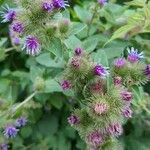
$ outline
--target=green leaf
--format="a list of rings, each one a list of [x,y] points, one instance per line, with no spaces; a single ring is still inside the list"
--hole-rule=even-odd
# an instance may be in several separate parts
[[[65,150],[70,150],[71,149],[71,145],[69,141],[68,142],[62,133],[59,133],[58,140],[58,150],[62,150],[60,149]]]
[[[50,100],[49,100],[52,105],[58,109],[62,108],[63,104],[63,98],[62,100],[63,96],[57,93],[57,94],[49,96],[51,97]]]
[[[124,3],[127,5],[132,6],[130,5],[134,6],[138,6],[143,7],[145,4],[147,0],[133,0],[129,2]]]
[[[58,129],[58,118],[55,116],[47,113],[44,117],[43,115],[43,117],[40,121],[38,125],[38,130],[37,131],[46,136],[52,135],[56,133]]]
[[[58,58],[52,59],[50,54],[48,53],[44,53],[42,54],[37,57],[36,56],[36,61],[40,64],[46,67],[59,68],[64,68],[64,62],[62,58]]]
[[[69,30],[67,34],[67,36],[69,36],[77,34],[83,30],[88,26],[82,23],[77,22],[73,22],[70,26]]]
[[[75,36],[73,36],[75,35],[71,36],[67,39],[64,41],[66,46],[68,47],[66,48],[73,49],[77,47],[82,45],[81,41]]]
[[[97,50],[99,51],[95,53],[92,55],[92,59],[93,58],[95,62],[100,63],[106,67],[110,66],[109,65],[107,56],[104,50]]]
[[[62,89],[58,82],[53,79],[49,79],[45,81],[45,87],[44,92],[47,93],[60,92],[62,92]]]
[[[21,132],[21,136],[24,138],[28,138],[32,133],[32,128],[30,126],[26,126],[22,128],[20,134]]]
[[[31,66],[30,71],[30,78],[33,83],[37,77],[42,77],[43,73],[43,70],[40,68],[36,66]]]
[[[97,38],[94,37],[96,36],[93,36],[87,39],[83,42],[83,48],[89,53],[93,51],[96,47],[98,43],[99,39]]]
[[[109,43],[115,39],[120,38],[126,37],[125,36],[125,34],[133,28],[136,26],[133,24],[128,24],[126,25],[125,25],[121,27],[113,33],[112,38],[111,36],[110,40],[108,40],[105,44],[105,45]]]
[[[88,11],[86,10],[82,7],[76,5],[74,8],[75,11],[77,15],[81,21],[86,23],[90,21],[92,17],[92,14]]]
[[[59,38],[52,38],[47,48],[48,51],[52,52],[55,56],[60,57],[62,57],[62,52],[63,54],[62,50],[62,46],[61,42]]]

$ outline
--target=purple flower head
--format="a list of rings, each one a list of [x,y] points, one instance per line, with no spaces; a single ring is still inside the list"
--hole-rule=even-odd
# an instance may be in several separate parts
[[[126,90],[124,90],[120,93],[122,98],[122,99],[126,101],[131,101],[132,97],[132,93]]]
[[[72,58],[70,63],[72,67],[73,66],[75,68],[79,68],[80,66],[80,60],[77,58]]]
[[[144,72],[145,75],[150,75],[150,64],[149,64],[145,67]]]
[[[68,122],[72,125],[78,124],[79,122],[80,121],[78,116],[72,114],[72,115],[67,118]]]
[[[13,21],[16,16],[16,11],[12,10],[14,9],[9,8],[9,7],[7,4],[4,8],[3,6],[4,10],[5,11],[1,12],[1,17],[2,15],[3,21],[1,22],[9,22]]]
[[[113,78],[113,81],[114,85],[120,85],[122,81],[122,78],[118,76],[117,76]]]
[[[61,86],[63,90],[65,90],[71,88],[71,84],[69,80],[64,80],[61,82]]]
[[[20,43],[20,38],[16,37],[13,37],[12,39],[12,43],[15,45],[19,45]]]
[[[125,64],[126,63],[125,58],[119,58],[115,59],[113,63],[115,67],[123,67]]]
[[[101,76],[105,76],[108,75],[108,71],[107,68],[100,64],[99,64],[95,65],[95,66],[93,70],[95,75]]]
[[[53,0],[53,4],[54,8],[65,8],[66,4],[64,0]]]
[[[98,102],[94,105],[94,112],[99,115],[100,115],[104,113],[108,110],[108,105],[106,103],[102,103]]]
[[[90,85],[90,91],[93,93],[101,92],[103,89],[103,83],[101,81],[97,81],[99,82],[93,83]]]
[[[89,134],[87,137],[89,143],[94,145],[98,145],[102,143],[103,140],[102,135],[99,131],[93,131],[90,133]]]
[[[3,132],[5,137],[7,138],[11,138],[16,136],[18,131],[18,129],[15,129],[17,128],[13,125],[9,125],[5,127],[4,132]]]
[[[118,136],[122,134],[123,130],[121,124],[117,122],[115,122],[111,124],[107,127],[106,131],[107,129],[108,134],[115,135],[113,136]]]
[[[91,147],[87,150],[97,150],[97,148],[92,146],[93,147]]]
[[[21,127],[26,125],[27,121],[26,117],[20,116],[22,117],[17,118],[15,124],[17,127]]]
[[[130,107],[127,107],[122,110],[122,115],[127,118],[131,118],[132,116],[132,109],[131,111]]]
[[[24,29],[23,24],[20,22],[16,22],[11,25],[13,26],[11,26],[13,31],[16,32],[21,33]]]
[[[0,150],[8,150],[8,145],[6,144],[1,144],[0,146]]]
[[[83,51],[82,48],[78,47],[76,48],[75,48],[74,52],[76,53],[74,54],[78,56],[81,55],[82,51]]]
[[[97,0],[100,5],[103,5],[107,3],[107,0]]]
[[[38,39],[34,36],[30,35],[28,36],[27,36],[25,40],[23,49],[26,49],[26,53],[31,55],[35,55],[39,53],[40,51],[40,45]]]
[[[12,44],[16,45],[20,44],[20,39],[17,34],[13,31],[11,27],[9,29],[9,34]]]
[[[128,58],[127,56],[128,61],[133,62],[135,62],[142,58],[144,58],[143,52],[139,53],[138,54],[138,50],[133,48],[133,46],[130,50],[128,47],[127,51],[128,49]]]
[[[52,10],[53,8],[53,4],[49,2],[43,2],[42,4],[42,8],[43,10],[48,12]]]

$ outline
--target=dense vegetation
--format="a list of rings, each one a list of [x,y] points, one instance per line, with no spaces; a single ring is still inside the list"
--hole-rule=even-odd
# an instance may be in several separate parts
[[[61,0],[0,0],[0,22],[0,116],[0,150],[84,150],[149,150],[150,145],[149,141],[150,137],[150,91],[149,87],[150,71],[150,0],[128,0],[124,1],[120,0],[71,0],[67,1]]]

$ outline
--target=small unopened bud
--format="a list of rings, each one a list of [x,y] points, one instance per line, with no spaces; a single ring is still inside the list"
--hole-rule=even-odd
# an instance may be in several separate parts
[[[45,85],[45,83],[43,79],[44,78],[38,77],[37,77],[34,82],[34,89],[35,91],[39,91],[43,89]]]
[[[70,22],[69,19],[64,19],[60,21],[59,24],[59,31],[62,33],[66,33],[68,31]]]
[[[122,78],[118,76],[117,76],[113,78],[113,81],[114,85],[120,85],[122,81]]]
[[[83,51],[81,47],[76,47],[74,50],[75,55],[80,56],[82,52]]]

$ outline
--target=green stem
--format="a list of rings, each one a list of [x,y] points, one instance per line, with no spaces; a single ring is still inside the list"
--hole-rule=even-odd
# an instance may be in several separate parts
[[[4,51],[7,52],[11,51],[15,49],[14,47],[10,47],[12,48],[8,48]]]
[[[32,94],[24,100],[24,101],[19,104],[14,108],[14,112],[15,112],[19,109],[25,104],[28,102],[35,96],[36,92],[35,92]]]
[[[94,19],[97,13],[97,5],[95,5],[94,12],[91,19],[89,23],[89,25],[87,33],[87,37],[89,37],[91,27]]]

